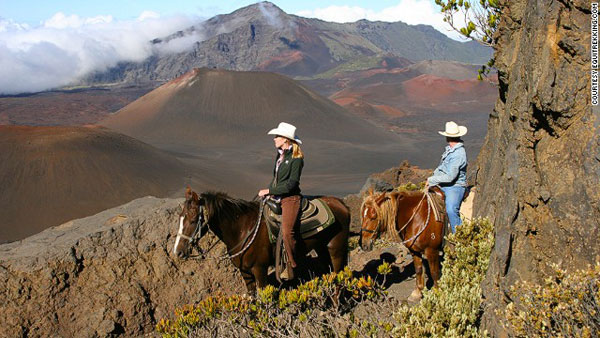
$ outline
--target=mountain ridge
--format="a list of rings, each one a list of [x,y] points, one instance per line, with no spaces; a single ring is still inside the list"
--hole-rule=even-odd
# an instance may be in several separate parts
[[[491,49],[476,44],[454,41],[427,25],[412,26],[402,22],[389,22],[360,20],[352,23],[335,23],[287,14],[271,2],[262,2],[236,10],[232,13],[219,15],[186,29],[161,38],[157,37],[151,43],[157,46],[183,39],[197,40],[189,51],[162,56],[156,53],[140,63],[123,62],[108,70],[90,74],[83,79],[84,83],[90,84],[119,82],[134,83],[157,81],[168,81],[194,68],[202,67],[235,70],[261,70],[277,72],[292,77],[314,75],[361,56],[388,53],[416,61],[430,59],[451,60],[481,64],[487,62],[491,56]],[[276,60],[286,60],[277,64]]]

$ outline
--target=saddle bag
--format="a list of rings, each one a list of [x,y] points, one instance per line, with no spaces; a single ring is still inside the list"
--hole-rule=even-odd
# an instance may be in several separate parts
[[[282,213],[281,204],[280,200],[276,200],[271,198],[267,198],[265,204],[270,208],[273,213],[277,215],[281,215]]]

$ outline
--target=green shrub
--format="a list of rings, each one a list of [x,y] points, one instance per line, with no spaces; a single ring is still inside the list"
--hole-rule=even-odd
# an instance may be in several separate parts
[[[479,332],[479,326],[481,295],[480,284],[484,277],[488,267],[490,255],[494,240],[493,235],[493,225],[486,219],[476,219],[470,222],[464,222],[462,226],[457,227],[457,233],[448,235],[448,240],[454,244],[454,249],[445,248],[445,259],[442,265],[442,275],[438,283],[438,287],[424,292],[423,299],[416,305],[412,307],[405,305],[396,312],[396,319],[401,324],[394,330],[394,334],[404,337],[446,336],[451,337],[475,337],[487,334]]]
[[[305,283],[292,290],[279,289],[269,286],[259,290],[256,297],[230,296],[217,295],[210,297],[195,305],[189,305],[177,310],[175,314],[176,320],[161,319],[155,329],[165,337],[212,336],[230,337],[249,336],[317,336],[356,335],[360,336],[381,330],[392,330],[393,324],[379,320],[372,323],[360,319],[347,312],[358,304],[371,303],[386,297],[385,292],[371,277],[354,278],[350,268],[338,273],[332,273]],[[384,266],[380,270],[387,274],[391,270]]]
[[[569,273],[555,265],[553,267],[553,274],[546,279],[542,285],[525,282],[516,283],[511,289],[511,297],[519,301],[513,303],[509,303],[504,313],[511,330],[516,335],[526,337],[598,337],[600,333],[600,261],[595,266]]]
[[[397,187],[396,188],[397,191],[413,191],[422,190],[427,182],[423,181],[418,184],[410,183],[410,182],[403,185],[401,185]]]

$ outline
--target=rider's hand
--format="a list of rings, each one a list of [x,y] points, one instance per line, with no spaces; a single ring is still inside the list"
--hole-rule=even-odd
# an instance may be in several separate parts
[[[258,194],[259,197],[263,197],[269,194],[269,189],[263,189],[259,191]]]

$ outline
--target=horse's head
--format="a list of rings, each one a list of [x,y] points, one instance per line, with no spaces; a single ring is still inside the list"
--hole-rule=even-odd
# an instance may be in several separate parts
[[[361,205],[361,235],[359,241],[361,248],[366,251],[370,251],[372,249],[374,242],[380,234],[382,225],[384,221],[380,211],[381,209],[381,204],[390,197],[384,192],[380,194],[374,194],[371,189]]]
[[[173,253],[179,257],[185,257],[189,256],[195,236],[199,234],[202,235],[202,227],[206,225],[207,222],[205,213],[204,202],[199,196],[188,187],[187,188],[185,194],[185,201],[179,219],[179,228],[173,250]]]

